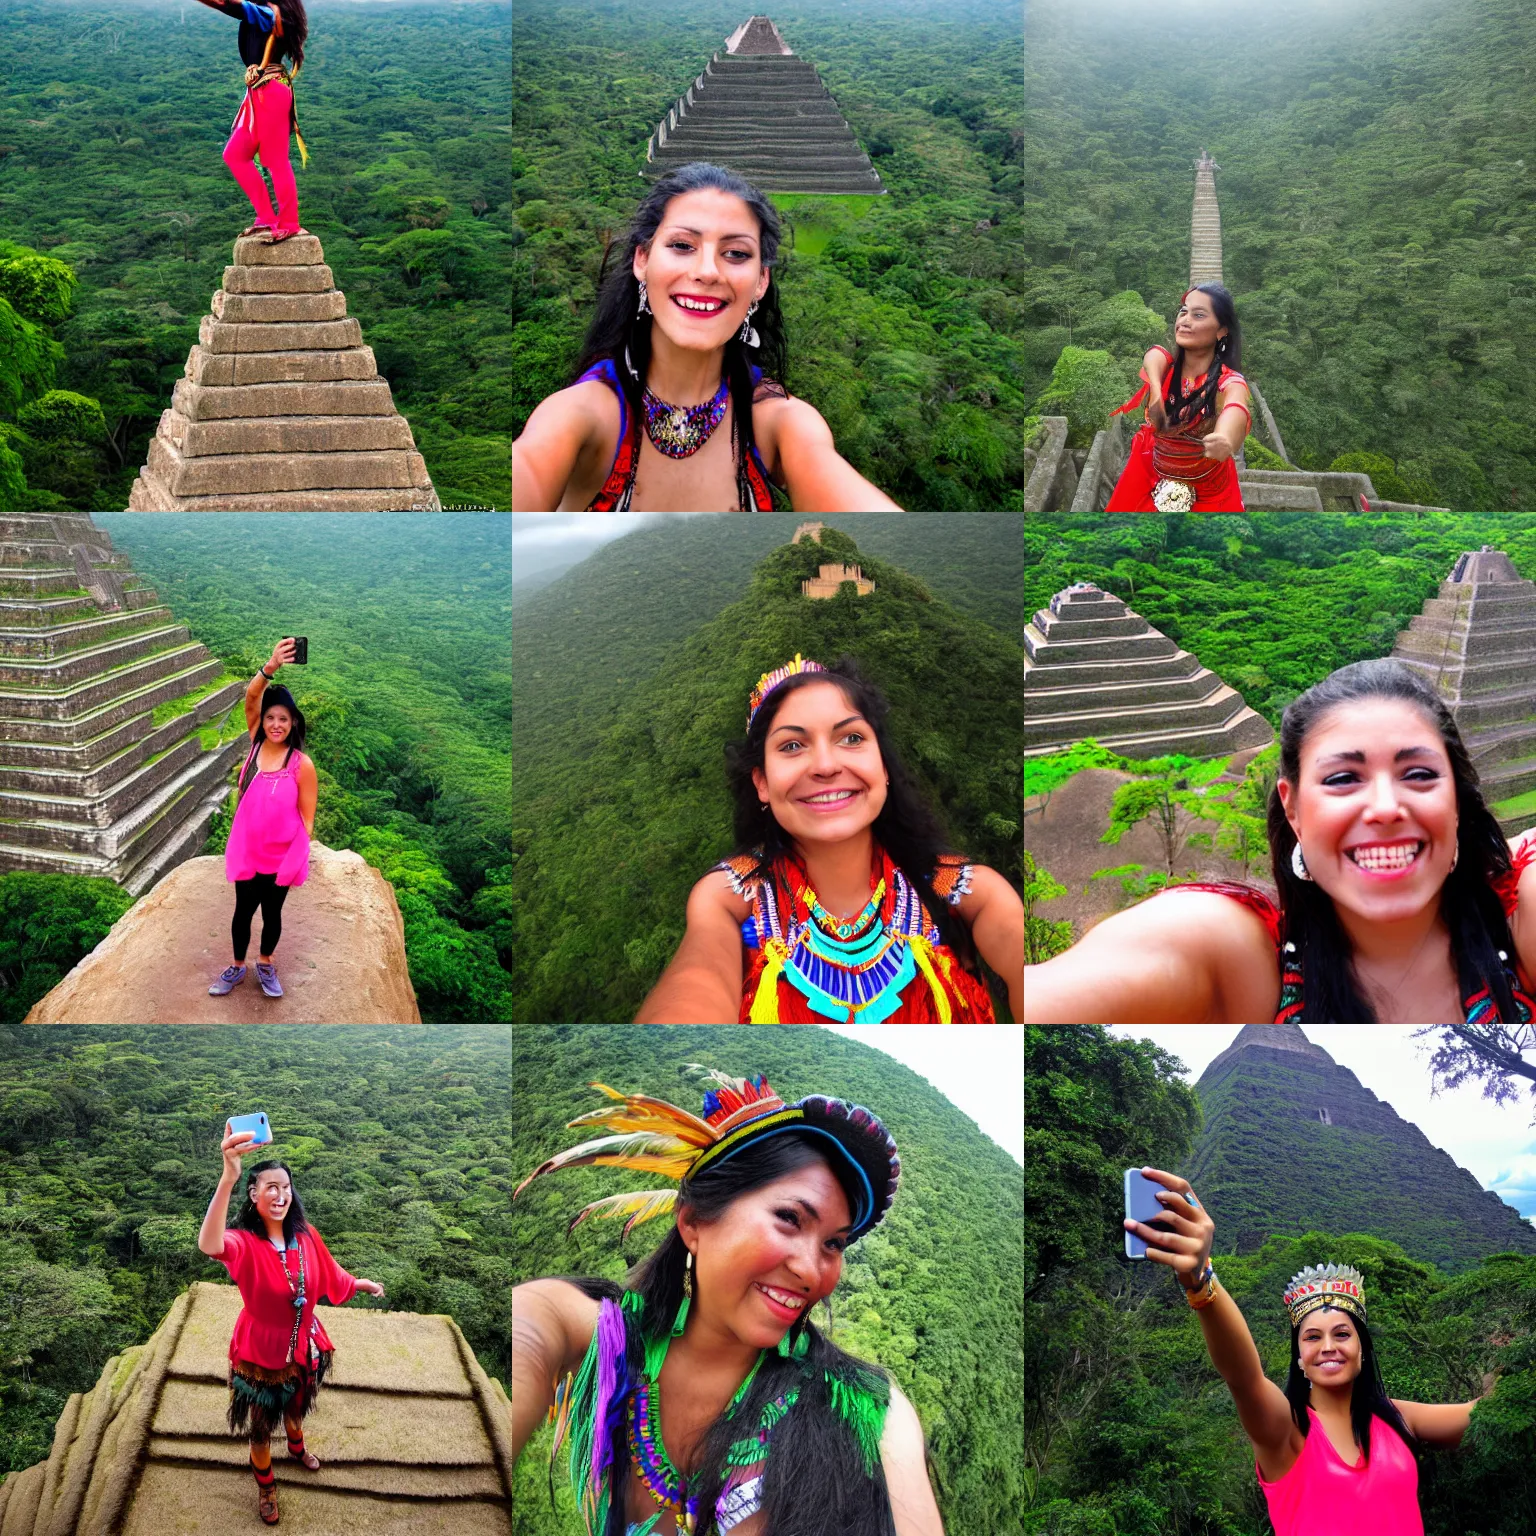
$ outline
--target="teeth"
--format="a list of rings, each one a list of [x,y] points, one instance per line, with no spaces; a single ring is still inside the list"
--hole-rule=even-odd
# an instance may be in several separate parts
[[[803,1307],[805,1303],[805,1297],[783,1292],[767,1286],[759,1285],[759,1289],[783,1306],[795,1309]]]
[[[852,797],[854,791],[846,790],[844,791],[826,792],[811,796],[806,798],[808,803],[830,803],[843,800]]]
[[[1383,847],[1361,847],[1350,850],[1350,856],[1358,866],[1369,870],[1384,871],[1403,868],[1410,864],[1424,846],[1421,842]]]
[[[677,296],[674,296],[676,302],[683,308],[705,313],[713,313],[725,307],[723,301],[701,302]]]

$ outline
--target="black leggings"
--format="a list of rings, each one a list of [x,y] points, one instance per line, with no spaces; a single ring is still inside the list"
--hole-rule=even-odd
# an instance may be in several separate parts
[[[237,963],[244,963],[249,944],[253,917],[259,905],[263,921],[260,954],[273,955],[281,936],[281,912],[289,887],[276,885],[276,874],[258,873],[248,880],[236,880],[236,905],[231,929],[234,955]]]

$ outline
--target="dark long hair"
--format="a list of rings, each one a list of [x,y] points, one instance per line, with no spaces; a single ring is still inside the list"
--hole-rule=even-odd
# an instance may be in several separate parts
[[[308,30],[307,15],[303,0],[271,0],[281,13],[283,36],[282,41],[286,47],[286,51],[293,60],[296,72],[302,67]]]
[[[291,1190],[291,1201],[283,1222],[285,1243],[291,1244],[297,1234],[309,1232],[311,1228],[297,1190],[292,1171],[286,1164],[278,1160],[266,1160],[248,1169],[245,1197],[236,1216],[227,1225],[254,1233],[265,1238],[268,1234],[265,1222],[253,1201],[252,1193],[258,1175],[266,1171],[281,1170],[289,1175]]]
[[[1350,1320],[1361,1340],[1361,1370],[1353,1384],[1350,1412],[1353,1433],[1368,1461],[1370,1453],[1370,1429],[1373,1416],[1381,1418],[1399,1435],[1417,1459],[1420,1444],[1386,1393],[1370,1330],[1363,1320],[1350,1313]],[[1310,1433],[1310,1422],[1307,1411],[1310,1401],[1310,1384],[1300,1367],[1299,1328],[1309,1322],[1314,1314],[1310,1314],[1291,1330],[1291,1352],[1289,1373],[1284,1391],[1290,1404],[1293,1419],[1304,1436]],[[1322,1312],[1345,1309],[1325,1307],[1316,1310]]]
[[[290,730],[285,745],[297,752],[302,753],[306,730],[306,722],[291,693],[285,686],[273,683],[266,688],[262,696],[258,725],[253,733],[251,748],[238,779],[238,788],[243,792],[264,738],[264,717],[269,708],[281,706],[289,711],[291,718]]]
[[[954,851],[940,820],[900,758],[887,729],[889,705],[880,689],[864,676],[855,658],[846,654],[822,671],[793,675],[774,689],[757,713],[744,739],[730,742],[725,749],[737,854],[748,854],[763,849],[762,871],[776,858],[796,854],[795,846],[769,809],[762,807],[751,775],[764,766],[766,740],[780,707],[795,689],[828,680],[838,685],[871,727],[890,779],[886,800],[870,831],[917,891],[938,928],[942,940],[970,971],[976,972],[976,953],[968,922],[935,893],[931,884],[940,854]]]
[[[1451,766],[1458,813],[1456,862],[1440,891],[1440,913],[1450,932],[1452,951],[1463,998],[1489,986],[1503,1022],[1519,1016],[1500,951],[1512,955],[1515,945],[1494,883],[1511,872],[1512,860],[1501,827],[1481,796],[1478,777],[1449,709],[1435,690],[1403,662],[1389,658],[1356,662],[1333,672],[1286,707],[1281,722],[1279,777],[1298,785],[1301,744],[1321,716],[1333,708],[1374,698],[1402,700],[1419,708],[1437,726]],[[1296,840],[1275,787],[1270,794],[1267,823],[1274,881],[1279,893],[1286,941],[1294,943],[1303,971],[1303,1010],[1297,1022],[1377,1022],[1355,976],[1350,943],[1330,897],[1318,884],[1299,879],[1290,863]]]
[[[643,246],[648,252],[671,200],[678,195],[711,187],[741,198],[759,221],[762,265],[772,269],[781,240],[778,215],[763,193],[735,172],[703,161],[688,163],[664,174],[643,198],[624,236],[605,250],[595,311],[570,380],[572,384],[596,361],[611,358],[633,419],[641,419],[643,391],[651,355],[652,315],[638,313],[639,286],[633,272],[634,253]],[[733,406],[734,434],[738,462],[744,464],[753,442],[751,362],[757,364],[768,378],[786,383],[787,344],[776,279],[771,280],[751,320],[762,345],[750,349],[735,331],[726,343],[723,368]],[[619,258],[609,271],[609,257],[616,252]]]
[[[793,1385],[801,1389],[793,1410],[775,1426],[762,1487],[766,1530],[805,1536],[896,1536],[889,1496],[880,1462],[867,1478],[857,1442],[831,1407],[826,1372],[847,1380],[857,1372],[886,1378],[886,1371],[843,1352],[816,1328],[806,1310],[787,1335],[794,1346],[804,1337],[807,1350],[802,1360],[786,1359],[769,1350],[736,1413],[716,1419],[700,1442],[697,1536],[715,1536],[715,1506],[729,1470],[725,1459],[733,1443],[759,1424],[764,1408]],[[789,1132],[754,1143],[681,1185],[677,1201],[704,1223],[720,1220],[738,1197],[818,1161],[831,1168],[854,1210],[859,1196],[850,1169],[824,1155],[808,1137]],[[638,1326],[626,1325],[630,1377],[637,1380],[644,1363],[644,1341],[666,1333],[673,1324],[683,1293],[686,1247],[675,1225],[662,1243],[630,1272],[625,1286],[643,1299]],[[591,1298],[619,1301],[623,1290],[612,1281],[572,1277],[572,1282]],[[614,1431],[614,1465],[625,1469],[630,1459],[621,1422]],[[614,1499],[607,1536],[622,1536],[626,1529],[622,1499]]]
[[[1219,326],[1227,327],[1228,335],[1217,340],[1213,359],[1203,385],[1189,396],[1184,394],[1183,369],[1186,350],[1176,340],[1173,348],[1172,383],[1166,402],[1170,428],[1202,420],[1216,415],[1216,402],[1223,365],[1240,372],[1242,346],[1241,331],[1231,294],[1220,282],[1201,283],[1187,290],[1180,301],[1193,292],[1201,292],[1209,297]]]

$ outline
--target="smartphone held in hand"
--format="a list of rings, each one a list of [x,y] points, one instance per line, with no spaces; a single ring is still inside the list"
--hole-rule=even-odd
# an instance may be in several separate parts
[[[1164,1185],[1148,1178],[1139,1169],[1129,1168],[1124,1173],[1125,1217],[1144,1224],[1152,1224],[1165,1214],[1163,1203],[1156,1196],[1165,1189]],[[1133,1259],[1147,1259],[1147,1243],[1137,1234],[1126,1229],[1124,1233],[1126,1257]]]
[[[233,1135],[248,1131],[255,1131],[255,1140],[248,1145],[257,1146],[269,1144],[273,1139],[268,1117],[263,1111],[229,1118],[226,1123],[226,1135]]]

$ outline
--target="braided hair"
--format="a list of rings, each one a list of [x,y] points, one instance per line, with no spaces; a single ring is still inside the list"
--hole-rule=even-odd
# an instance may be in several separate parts
[[[1208,295],[1219,326],[1226,328],[1227,334],[1216,341],[1214,355],[1203,384],[1186,396],[1183,375],[1185,348],[1176,342],[1173,351],[1171,387],[1165,403],[1170,430],[1212,418],[1217,414],[1217,398],[1223,366],[1239,372],[1242,346],[1240,328],[1231,294],[1221,283],[1212,281],[1197,285],[1184,292],[1184,301],[1194,292]]]

